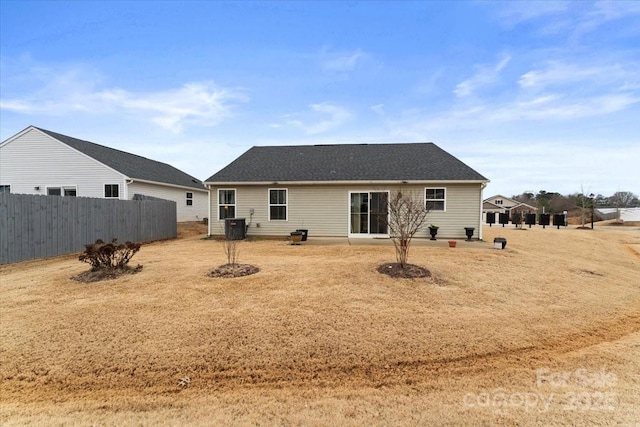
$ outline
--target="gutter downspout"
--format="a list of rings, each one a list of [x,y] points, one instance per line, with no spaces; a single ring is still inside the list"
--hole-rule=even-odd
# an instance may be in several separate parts
[[[129,178],[125,178],[124,195],[123,193],[124,199],[125,200],[129,200],[129,185],[133,183],[133,179]]]
[[[211,212],[211,186],[208,184],[204,184],[208,191],[208,216],[209,218],[207,223],[207,227],[208,231],[207,232],[209,238],[211,235],[211,227],[212,223]]]
[[[480,190],[480,201],[479,206],[480,204],[479,225],[479,240],[483,242],[483,230],[482,226],[483,226],[482,220],[483,208],[483,191],[487,184],[482,182]]]

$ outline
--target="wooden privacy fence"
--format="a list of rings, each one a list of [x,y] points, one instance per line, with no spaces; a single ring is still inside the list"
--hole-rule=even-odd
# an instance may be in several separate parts
[[[177,237],[176,202],[166,200],[116,200],[76,197],[45,196],[1,193],[0,198],[0,264],[4,264],[83,251],[85,244],[92,243],[99,238],[108,241],[116,237],[120,241],[146,242]]]

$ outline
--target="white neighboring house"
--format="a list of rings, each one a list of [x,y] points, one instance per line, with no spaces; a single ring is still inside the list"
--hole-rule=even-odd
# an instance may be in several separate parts
[[[619,219],[623,221],[632,221],[630,222],[640,221],[640,210],[639,206],[634,208],[598,208],[594,210],[602,220]]]
[[[507,213],[510,217],[512,212],[517,212],[521,214],[533,213],[537,213],[537,208],[528,204],[500,195],[496,195],[483,200],[483,222],[486,223],[486,214],[490,212],[498,214],[503,213]],[[496,214],[496,222],[498,221],[498,217]]]
[[[132,199],[137,194],[175,201],[177,208],[177,222],[199,221],[208,216],[208,192],[201,181],[170,165],[90,142],[74,138],[32,126],[0,143],[0,192],[47,195],[126,199]]]

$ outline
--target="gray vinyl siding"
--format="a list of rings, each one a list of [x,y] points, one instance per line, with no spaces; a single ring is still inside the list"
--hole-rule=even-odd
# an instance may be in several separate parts
[[[104,184],[119,184],[120,199],[125,199],[125,176],[113,170],[39,131],[31,128],[23,134],[12,140],[5,142],[0,148],[0,184],[11,184],[11,194],[32,194],[47,195],[47,187],[76,186],[78,197],[85,197],[104,198]],[[39,186],[39,190],[34,189]]]
[[[474,184],[464,185],[460,184],[458,185],[449,185],[443,186],[447,189],[446,198],[446,212],[430,212],[428,218],[428,224],[433,224],[439,226],[437,238],[466,238],[464,227],[474,227],[475,231],[473,237],[478,238],[481,225],[481,214],[482,196],[480,184]],[[428,229],[423,231],[421,235],[428,235]]]
[[[309,237],[332,236],[347,237],[349,230],[349,192],[394,191],[412,192],[424,202],[424,192],[426,187],[446,188],[446,212],[430,212],[427,219],[427,225],[432,223],[439,226],[438,238],[465,238],[464,227],[476,227],[476,232],[473,237],[477,238],[480,225],[481,184],[435,184],[431,183],[422,185],[398,185],[394,186],[374,185],[289,185],[239,186],[227,185],[218,188],[236,189],[236,217],[245,218],[249,226],[248,235],[263,236],[288,236],[290,232],[300,228],[309,229]],[[288,209],[286,221],[277,220],[268,221],[268,189],[288,188]],[[218,221],[217,187],[211,187],[211,235],[223,235],[224,221]],[[427,226],[419,232],[419,237],[429,237]],[[250,215],[250,209],[254,209],[254,214]]]
[[[208,208],[208,193],[205,191],[198,191],[194,189],[181,188],[155,184],[133,181],[128,188],[128,198],[132,199],[136,193],[168,200],[176,201],[177,222],[194,221],[201,221],[207,216]],[[193,194],[193,205],[189,206],[186,205],[186,193],[189,192]]]

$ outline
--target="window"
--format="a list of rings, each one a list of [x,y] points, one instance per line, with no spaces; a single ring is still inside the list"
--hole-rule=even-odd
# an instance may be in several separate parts
[[[193,204],[193,193],[191,192],[187,192],[186,195],[186,205],[188,206],[192,206]]]
[[[0,185],[0,194],[3,193],[9,193],[11,192],[10,185]]]
[[[117,184],[106,184],[105,187],[105,198],[119,198],[119,185]]]
[[[287,220],[287,189],[269,189],[269,220]]]
[[[426,202],[425,207],[430,211],[445,211],[445,198],[446,192],[445,188],[426,188],[425,193],[425,200]]]
[[[47,195],[63,196],[70,197],[76,197],[77,193],[76,187],[72,186],[67,186],[65,187],[47,187]]]
[[[495,203],[497,205],[502,205],[503,203],[503,201],[501,200],[496,200]]]
[[[221,220],[228,218],[235,218],[236,212],[236,193],[235,189],[218,189],[218,219]]]

